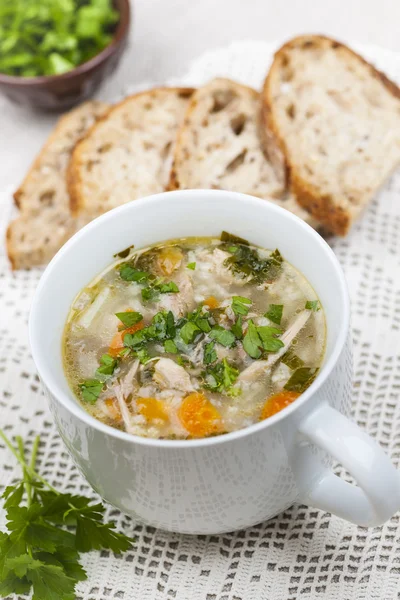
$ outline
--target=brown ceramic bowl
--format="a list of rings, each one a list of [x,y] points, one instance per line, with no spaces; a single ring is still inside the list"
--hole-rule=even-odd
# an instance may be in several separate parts
[[[118,23],[111,43],[98,54],[88,61],[61,75],[30,77],[11,76],[0,73],[0,92],[4,93],[8,98],[17,103],[37,108],[55,110],[63,110],[70,107],[91,97],[97,88],[108,75],[113,72],[126,46],[130,24],[130,5],[129,0],[114,0],[114,6],[120,14],[120,19]]]

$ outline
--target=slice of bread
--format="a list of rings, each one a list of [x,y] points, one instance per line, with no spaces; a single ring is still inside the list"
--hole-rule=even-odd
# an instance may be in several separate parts
[[[68,187],[71,198],[71,209],[74,215],[93,218],[117,206],[144,196],[164,191],[169,179],[170,159],[178,128],[193,90],[184,88],[159,88],[137,94],[126,99],[112,108],[105,118],[95,124],[74,150],[68,170]]]
[[[27,268],[47,263],[78,227],[79,223],[71,217],[65,176],[69,159],[75,143],[108,107],[107,105],[96,101],[91,101],[83,104],[62,117],[34,162],[23,182],[13,196],[20,211],[19,217],[10,223],[7,232],[7,251],[13,269]]]
[[[245,193],[272,201],[288,209],[307,221],[313,221],[305,210],[286,194],[285,182],[282,177],[277,176],[271,164],[265,157],[259,135],[260,95],[253,89],[227,79],[218,78],[201,87],[194,93],[188,106],[184,121],[178,133],[169,185],[169,189],[202,188],[225,189]]]
[[[396,85],[346,46],[323,36],[310,35],[295,38],[283,46],[276,54],[262,92],[263,117],[266,151],[278,172],[287,178],[288,185],[296,200],[331,232],[342,235],[347,233],[351,225],[400,161],[400,90]]]

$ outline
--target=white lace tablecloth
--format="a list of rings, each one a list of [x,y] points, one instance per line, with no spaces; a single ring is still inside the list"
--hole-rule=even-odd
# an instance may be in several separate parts
[[[137,536],[133,550],[120,557],[105,552],[82,555],[89,579],[77,586],[77,599],[82,600],[257,600],[400,600],[400,530],[398,513],[383,527],[369,530],[354,526],[329,515],[303,506],[295,506],[273,519],[249,529],[224,535],[193,537],[168,533],[143,526],[110,507],[108,514],[125,533]],[[346,274],[352,301],[355,361],[354,384],[354,417],[360,426],[380,442],[397,465],[400,460],[400,172],[385,187],[347,238],[332,243]],[[3,245],[0,250],[0,424],[9,436],[18,433],[31,442],[36,434],[41,434],[40,470],[57,488],[90,495],[91,491],[73,465],[55,429],[40,387],[28,345],[27,320],[30,301],[41,271],[10,273]],[[199,84],[216,75],[229,76],[256,87],[260,86],[275,47],[262,42],[242,42],[204,55],[193,64],[187,76],[178,83]],[[400,55],[374,47],[355,47],[392,78],[400,82]],[[0,486],[8,485],[18,472],[15,462],[8,452],[0,446]],[[12,211],[11,189],[0,188],[0,234],[1,238]],[[2,139],[1,152],[6,152],[6,140]],[[0,527],[4,526],[4,515],[1,511]],[[127,90],[116,90],[114,95],[119,96]]]

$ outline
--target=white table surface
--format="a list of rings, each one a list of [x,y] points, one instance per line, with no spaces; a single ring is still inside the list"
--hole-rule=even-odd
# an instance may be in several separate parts
[[[237,40],[254,39],[269,41],[284,40],[296,34],[307,32],[325,33],[341,39],[379,45],[400,52],[400,0],[133,0],[133,22],[130,45],[118,69],[110,82],[100,92],[99,96],[105,99],[113,98],[126,84],[139,84],[144,81],[161,84],[171,77],[178,77],[186,72],[191,61],[206,51]],[[23,176],[31,161],[55,121],[56,116],[37,113],[10,103],[0,95],[0,187],[15,186]]]

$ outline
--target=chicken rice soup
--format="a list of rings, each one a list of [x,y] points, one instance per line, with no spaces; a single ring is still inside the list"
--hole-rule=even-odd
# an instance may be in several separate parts
[[[73,392],[88,412],[103,423],[135,435],[163,439],[189,439],[218,435],[243,428],[269,417],[295,401],[314,380],[323,359],[326,338],[324,312],[314,291],[303,275],[284,259],[278,250],[265,250],[225,232],[219,238],[188,238],[171,241],[135,251],[132,247],[115,256],[115,262],[85,288],[74,301],[66,326],[63,345],[65,371]]]

